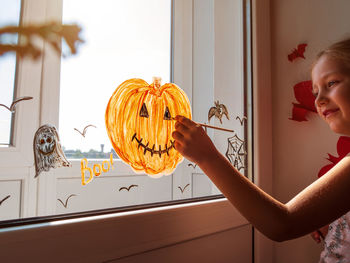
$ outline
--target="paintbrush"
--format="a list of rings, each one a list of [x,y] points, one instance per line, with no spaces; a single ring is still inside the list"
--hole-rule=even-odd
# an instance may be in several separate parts
[[[206,124],[195,122],[196,124],[201,126],[204,127],[215,129],[223,131],[232,132],[234,132],[234,130],[227,129],[219,127]],[[172,120],[177,120],[174,118],[172,118]]]

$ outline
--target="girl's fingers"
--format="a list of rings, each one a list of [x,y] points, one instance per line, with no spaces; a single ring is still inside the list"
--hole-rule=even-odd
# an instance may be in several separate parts
[[[320,234],[322,234],[322,236],[320,236],[324,238],[327,234],[328,232],[329,225],[327,225],[319,229]]]
[[[184,136],[179,132],[178,131],[174,131],[172,134],[172,136],[175,140],[182,141],[184,138]]]
[[[195,127],[196,125],[196,123],[189,119],[183,116],[179,115],[178,114],[175,118],[178,122],[182,122],[181,123],[189,128],[191,127]]]
[[[187,132],[188,130],[187,126],[183,125],[181,122],[177,121],[175,124],[175,128],[177,132],[178,131],[183,134]]]
[[[183,145],[180,143],[183,142],[184,138],[184,137],[180,132],[176,131],[175,130],[172,134],[172,136],[175,140],[174,144],[175,148],[178,152],[183,153]]]
[[[322,231],[322,230],[317,230],[317,233],[320,240],[322,238],[323,240],[325,236]]]
[[[321,240],[319,233],[316,231],[312,233],[311,236],[318,244],[319,242],[320,244]]]
[[[183,147],[180,142],[179,144],[179,141],[175,141],[175,148],[178,152],[182,153],[183,151]]]

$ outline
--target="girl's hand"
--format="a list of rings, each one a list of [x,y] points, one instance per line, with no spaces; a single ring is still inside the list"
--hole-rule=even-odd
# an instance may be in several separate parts
[[[329,225],[327,225],[310,234],[313,239],[318,243],[320,243],[326,236],[328,232]]]
[[[185,117],[181,116],[175,116],[177,121],[175,125],[175,131],[171,134],[175,140],[175,146],[176,150],[182,154],[186,158],[192,162],[196,163],[200,166],[204,162],[214,157],[218,152],[211,140],[202,127],[191,120]]]

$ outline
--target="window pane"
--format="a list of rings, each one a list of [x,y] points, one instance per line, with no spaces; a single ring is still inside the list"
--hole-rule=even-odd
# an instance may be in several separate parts
[[[59,114],[59,127],[60,141],[72,166],[46,170],[34,177],[33,170],[19,164],[15,169],[6,167],[0,177],[0,200],[5,200],[7,207],[5,212],[0,214],[0,220],[12,218],[41,216],[63,214],[101,209],[158,203],[221,194],[199,167],[185,159],[174,171],[171,175],[154,179],[143,173],[137,173],[120,160],[110,159],[111,146],[105,127],[105,112],[108,101],[119,84],[130,78],[141,78],[150,83],[154,75],[162,78],[162,83],[173,81],[185,90],[191,102],[192,116],[195,121],[234,130],[230,133],[211,129],[207,131],[216,146],[242,173],[246,171],[245,163],[246,157],[244,146],[246,125],[237,120],[238,115],[241,119],[244,114],[243,56],[240,17],[241,7],[239,1],[205,1],[183,2],[186,7],[174,4],[172,9],[171,0],[103,0],[98,2],[81,0],[70,1],[66,0],[63,4],[63,20],[64,24],[77,23],[83,28],[82,37],[86,42],[79,47],[79,54],[62,58],[60,83],[55,83],[57,66],[49,56],[43,56],[42,79],[46,80],[40,87],[45,95],[60,85],[60,109],[46,101],[47,96],[41,96],[41,113],[49,108],[51,114]],[[28,1],[30,8],[24,10],[26,14],[38,9],[40,1]],[[57,3],[47,0],[43,10],[54,10]],[[34,141],[30,138],[23,143],[23,147],[31,147]],[[86,125],[95,125],[88,128],[85,137],[80,134]],[[90,159],[81,166],[81,160],[85,157]],[[218,112],[208,119],[208,112]],[[38,111],[33,113],[33,118],[39,118]],[[174,23],[171,25],[171,14],[174,14]],[[10,99],[13,98],[13,80]],[[62,10],[57,9],[57,17]],[[183,12],[192,8],[192,12]],[[68,49],[63,47],[65,53]]]
[[[59,126],[61,141],[67,158],[104,158],[109,157],[112,147],[106,132],[104,116],[107,104],[116,87],[124,81],[131,78],[141,78],[150,83],[153,76],[161,76],[163,83],[170,82],[170,75],[171,1],[157,0],[131,0],[126,1],[104,0],[100,2],[97,9],[95,1],[77,0],[73,1],[65,1],[63,7],[63,23],[77,22],[83,28],[82,37],[85,41],[80,50],[78,56],[67,59],[62,59],[61,74],[60,121]],[[95,125],[86,130],[85,138],[80,134],[87,125]]]
[[[10,106],[13,100],[15,80],[16,60],[16,55],[11,53],[0,56],[0,103],[5,105]],[[21,1],[19,0],[0,0],[0,27],[12,25],[18,26],[19,24],[20,11]],[[0,146],[8,146],[11,141],[11,133],[12,113],[5,108],[0,106]],[[0,36],[0,43],[17,43],[17,37],[9,36],[10,35]]]
[[[150,83],[153,76],[160,76],[164,83],[170,81],[171,50],[171,1],[157,0],[126,0],[122,1],[106,0],[100,2],[101,9],[86,1],[66,1],[63,6],[63,23],[75,22],[82,26],[84,43],[81,47],[77,56],[62,59],[60,91],[60,119],[59,128],[61,143],[68,159],[72,159],[72,168],[55,169],[57,198],[74,197],[74,203],[68,208],[56,202],[56,214],[74,212],[176,200],[217,195],[222,194],[198,166],[186,160],[179,164],[173,174],[155,179],[143,173],[137,174],[127,165],[120,160],[114,160],[114,167],[104,172],[98,167],[103,164],[107,165],[112,149],[105,127],[105,112],[108,101],[118,85],[130,78],[141,78]],[[174,29],[173,47],[181,47],[174,51],[174,65],[178,70],[173,77],[180,82],[186,77],[181,78],[179,72],[189,72],[192,81],[182,87],[191,99],[193,120],[235,131],[230,133],[211,129],[207,131],[214,143],[223,155],[244,174],[246,170],[245,129],[244,119],[241,124],[236,117],[244,118],[244,90],[242,69],[242,42],[239,13],[241,9],[240,2],[196,1],[191,19],[182,25],[174,22],[179,27]],[[192,64],[183,62],[180,58],[187,58],[186,53],[191,57]],[[187,30],[191,32],[191,37],[177,33]],[[87,125],[94,125],[86,130],[85,137],[81,134]],[[84,158],[89,158],[88,163],[79,161]]]

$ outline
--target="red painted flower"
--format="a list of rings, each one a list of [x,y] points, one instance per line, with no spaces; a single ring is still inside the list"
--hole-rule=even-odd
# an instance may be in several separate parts
[[[292,114],[292,118],[288,118],[291,120],[299,121],[299,122],[303,121],[307,121],[306,116],[307,112],[311,111],[317,113],[317,111],[315,105],[315,97],[312,92],[312,81],[305,81],[298,83],[293,87],[294,91],[294,93],[296,100],[300,103],[292,103],[293,105]]]
[[[328,157],[329,156],[327,159],[332,163],[321,168],[321,169],[318,174],[318,177],[320,177],[326,173],[332,168],[343,158],[350,152],[350,137],[342,136],[340,137],[339,138],[337,144],[337,152],[339,156],[338,157],[332,156],[332,155],[328,153]]]

